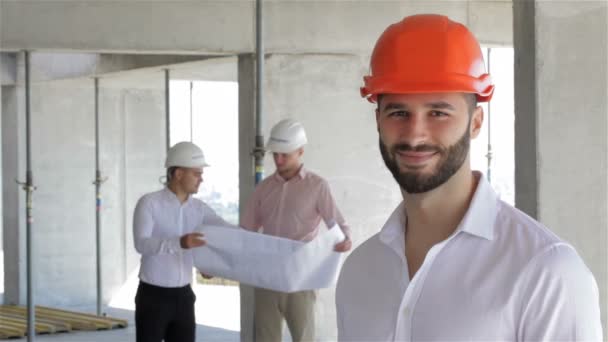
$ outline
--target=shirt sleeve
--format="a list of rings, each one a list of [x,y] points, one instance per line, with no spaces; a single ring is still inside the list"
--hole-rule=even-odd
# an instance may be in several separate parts
[[[152,236],[155,223],[152,211],[145,197],[142,197],[137,203],[134,213],[133,226],[133,237],[135,248],[140,255],[169,254],[173,254],[182,250],[180,244],[180,237],[158,238]]]
[[[350,228],[347,224],[341,213],[338,209],[330,190],[329,185],[326,181],[321,182],[321,187],[318,201],[317,202],[317,210],[320,214],[328,228],[331,228],[334,224],[338,224],[338,225],[346,236],[350,239]]]
[[[259,209],[258,202],[258,186],[256,188],[247,202],[245,210],[240,222],[240,226],[244,229],[257,232],[261,227],[261,223],[258,217],[258,207]]]
[[[602,330],[600,314],[598,287],[592,274],[573,248],[566,244],[561,243],[548,248],[530,262],[522,274],[522,309],[520,317],[517,341],[602,341]]]

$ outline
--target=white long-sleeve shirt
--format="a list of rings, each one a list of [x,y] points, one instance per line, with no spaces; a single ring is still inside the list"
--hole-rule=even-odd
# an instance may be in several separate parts
[[[182,204],[174,193],[167,188],[162,190],[146,194],[139,199],[134,212],[133,232],[135,249],[141,254],[141,265],[139,273],[139,278],[146,283],[162,287],[181,287],[190,283],[192,279],[193,258],[191,250],[182,249],[180,245],[180,237],[187,233],[191,233],[204,224],[211,225],[232,226],[220,217],[205,203],[191,196]]]
[[[422,265],[413,278],[409,279],[404,243],[406,215],[403,202],[392,214],[381,231],[353,251],[343,266],[336,291],[338,341],[602,341],[598,289],[594,277],[572,246],[564,242],[546,228],[520,211],[500,200],[484,178],[476,173],[481,178],[469,208],[455,232],[447,239],[433,246],[427,254]]]

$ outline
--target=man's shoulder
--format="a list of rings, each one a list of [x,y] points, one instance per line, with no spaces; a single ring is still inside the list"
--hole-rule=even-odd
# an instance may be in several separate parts
[[[530,265],[537,265],[537,268],[549,273],[560,274],[560,279],[569,274],[572,275],[574,271],[590,272],[582,259],[576,251],[574,247],[564,242],[561,243],[557,243],[547,246],[537,254],[533,260],[531,260]]]
[[[341,269],[336,288],[336,303],[340,311],[357,311],[356,316],[361,315],[360,310],[365,310],[377,305],[375,301],[370,304],[370,289],[383,289],[381,294],[375,300],[385,300],[390,297],[390,300],[394,300],[392,296],[397,294],[401,281],[403,265],[402,258],[399,254],[380,239],[381,234],[377,233],[358,246],[346,259]]]
[[[503,201],[499,201],[496,219],[496,226],[495,233],[498,239],[504,239],[515,245],[533,252],[537,252],[551,245],[565,242],[550,229],[524,212]]]
[[[155,191],[146,193],[141,196],[138,201],[140,203],[149,203],[154,202],[159,200],[163,197],[164,189],[162,189]]]
[[[316,171],[306,168],[305,171],[306,177],[311,177],[309,178],[319,180],[323,180],[325,179],[316,172]]]
[[[380,233],[376,233],[354,249],[346,259],[342,267],[340,277],[340,281],[351,282],[351,279],[344,279],[354,277],[358,278],[362,274],[369,274],[369,272],[379,271],[386,268],[387,262],[392,259],[399,261],[399,256],[391,249],[386,245],[380,241]]]
[[[206,202],[199,198],[193,197],[191,197],[191,204],[197,208],[207,208],[211,209],[211,208]]]
[[[497,219],[496,240],[515,257],[519,258],[523,267],[544,269],[552,272],[562,273],[570,267],[575,267],[584,272],[588,271],[582,259],[571,244],[559,237],[549,228],[518,209],[504,202],[499,205]]]
[[[329,182],[323,177],[313,171],[306,169],[306,176],[305,174],[304,180],[307,184],[307,185],[311,186],[311,190],[315,188],[316,187],[324,187],[329,188]]]
[[[274,178],[275,174],[273,173],[259,182],[259,183],[255,185],[253,192],[254,193],[262,191],[265,189],[269,189],[271,187],[276,186],[277,183]]]
[[[344,292],[343,288],[357,282],[358,275],[366,274],[366,266],[374,262],[369,259],[376,257],[374,251],[380,249],[379,243],[379,234],[377,233],[355,248],[346,258],[341,268],[337,284],[336,291],[337,295]]]

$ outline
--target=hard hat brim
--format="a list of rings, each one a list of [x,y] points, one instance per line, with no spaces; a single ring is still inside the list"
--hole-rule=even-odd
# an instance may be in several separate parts
[[[360,88],[361,96],[365,98],[372,103],[377,103],[377,95],[382,94],[450,93],[458,92],[461,93],[473,93],[477,95],[477,102],[487,102],[491,100],[494,91],[494,87],[489,74],[484,74],[478,78],[474,78],[467,75],[458,75],[451,74],[447,75],[437,75],[431,78],[427,77],[423,79],[413,80],[406,80],[374,76],[368,76],[364,77],[365,86]]]
[[[291,153],[304,146],[306,144],[294,145],[289,145],[278,143],[269,142],[266,147],[268,150],[274,153]]]
[[[205,162],[202,163],[190,164],[181,163],[183,164],[177,165],[170,163],[165,163],[165,168],[175,167],[192,168],[202,168],[211,166],[211,165]]]

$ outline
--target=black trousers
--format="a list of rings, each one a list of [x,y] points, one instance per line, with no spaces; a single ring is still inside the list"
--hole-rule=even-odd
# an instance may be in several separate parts
[[[166,342],[195,342],[195,322],[194,305],[196,298],[193,291],[189,285],[177,288],[168,288],[160,287],[145,283],[140,281],[135,299],[136,308],[135,313],[136,337],[136,342],[160,342],[164,340]]]

